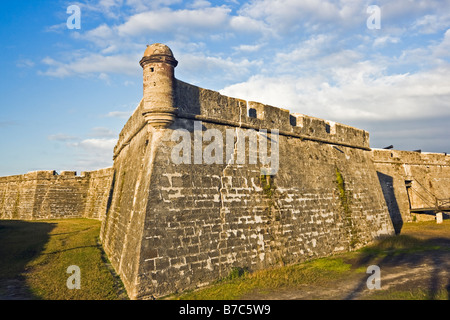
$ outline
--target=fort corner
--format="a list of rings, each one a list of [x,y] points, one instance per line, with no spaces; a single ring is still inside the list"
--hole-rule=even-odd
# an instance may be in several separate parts
[[[419,207],[426,205],[408,188],[424,186],[438,198],[449,198],[450,156],[390,150],[371,150],[368,131],[260,103],[231,97],[186,83],[175,78],[175,68],[178,63],[171,49],[162,44],[152,44],[146,48],[140,63],[143,69],[143,98],[122,129],[113,153],[114,167],[76,175],[69,171],[57,175],[52,171],[42,171],[18,176],[0,177],[0,219],[22,219],[27,220],[69,217],[87,217],[102,220],[100,236],[104,250],[132,299],[148,299],[202,286],[228,275],[233,268],[246,268],[252,271],[358,249],[383,235],[391,235],[400,230],[403,222],[412,220],[411,202]],[[263,174],[264,165],[256,161],[228,161],[237,158],[239,152],[247,155],[255,149],[250,144],[250,137],[256,132],[258,145],[277,143],[277,171]],[[199,131],[203,133],[213,132],[222,137],[231,137],[224,148],[215,148],[226,161],[195,161],[196,147],[203,156],[213,141],[197,144]],[[172,161],[172,153],[177,144],[172,138],[174,131],[188,136],[191,161]]]

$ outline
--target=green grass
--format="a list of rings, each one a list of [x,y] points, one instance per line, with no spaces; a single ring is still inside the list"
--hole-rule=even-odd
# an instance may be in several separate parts
[[[58,300],[101,300],[120,299],[125,297],[123,288],[119,280],[111,273],[106,265],[104,255],[98,242],[98,237],[100,229],[100,221],[85,219],[68,219],[66,220],[50,220],[43,222],[0,221],[0,252],[2,259],[0,266],[0,279],[20,279],[26,286],[33,299]],[[66,283],[70,275],[66,271],[71,264],[79,267],[81,271],[81,288],[77,290],[68,290]]]
[[[21,281],[33,299],[60,300],[102,300],[127,298],[121,283],[107,267],[104,254],[98,242],[100,227],[100,221],[85,219],[67,219],[29,222],[21,221],[0,221],[0,298],[5,295],[6,289],[2,284],[12,279]],[[373,244],[359,250],[288,266],[252,272],[244,268],[235,268],[230,271],[229,275],[204,288],[165,297],[169,299],[194,300],[204,300],[239,299],[254,294],[261,296],[275,294],[281,290],[295,289],[305,285],[310,285],[326,287],[336,281],[340,281],[365,272],[369,264],[379,264],[383,270],[383,263],[400,262],[410,267],[431,253],[450,251],[448,244],[450,239],[450,222],[448,220],[438,226],[435,222],[405,223],[400,235],[380,239]],[[404,287],[372,292],[363,298],[388,300],[407,299],[448,299],[448,289],[439,284],[432,290],[426,287]],[[81,268],[81,290],[69,290],[65,284],[70,275],[66,271],[72,264]]]
[[[184,300],[230,300],[239,299],[245,295],[256,291],[260,293],[268,293],[280,288],[294,288],[304,284],[314,284],[335,279],[346,273],[350,270],[351,265],[346,263],[340,258],[322,258],[299,264],[279,268],[257,271],[252,273],[246,272],[242,273],[239,277],[231,276],[236,273],[233,269],[230,276],[215,282],[215,285],[201,290],[188,292],[181,295],[174,295],[169,298]]]
[[[429,290],[421,288],[413,288],[415,289],[402,290],[398,290],[376,291],[366,297],[366,299],[375,300],[448,300],[448,293],[446,289],[439,289],[439,291],[431,295]]]

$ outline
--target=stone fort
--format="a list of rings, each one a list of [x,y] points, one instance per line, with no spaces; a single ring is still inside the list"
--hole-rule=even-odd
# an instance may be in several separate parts
[[[229,97],[175,79],[174,70],[178,63],[170,49],[161,43],[148,46],[140,63],[143,69],[143,98],[121,131],[113,153],[114,165],[110,168],[78,174],[71,172],[40,171],[0,178],[0,219],[30,220],[81,217],[96,219],[102,221],[100,238],[104,249],[132,299],[146,299],[203,286],[228,275],[233,268],[246,268],[251,271],[298,262],[361,248],[381,236],[399,233],[403,223],[426,215],[429,211],[440,214],[439,201],[450,198],[450,157],[445,154],[427,153],[370,148],[368,132],[363,130],[259,103]],[[230,131],[237,133],[222,150],[224,163],[207,163],[195,160],[199,134],[210,132],[220,133],[228,139]],[[242,151],[251,156],[250,142],[252,134],[258,136],[260,145],[276,145],[279,161],[277,170],[262,170],[268,166],[256,161],[237,161],[239,139],[244,142]],[[179,163],[173,162],[173,150],[180,142],[173,138],[174,131],[188,137],[192,152],[183,151],[183,159],[192,160]],[[206,151],[210,142],[203,141],[199,151]]]

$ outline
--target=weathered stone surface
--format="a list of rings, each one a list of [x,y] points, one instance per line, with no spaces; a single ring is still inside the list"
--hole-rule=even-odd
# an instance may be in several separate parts
[[[386,198],[389,203],[390,213],[396,228],[401,228],[402,222],[407,222],[412,220],[415,215],[410,213],[410,208],[429,208],[434,206],[436,199],[450,199],[450,156],[445,154],[427,153],[393,150],[378,150],[373,150],[373,160]],[[417,215],[416,218],[423,219],[427,217],[426,215]],[[434,220],[435,216],[427,216]]]
[[[341,151],[336,150],[332,145],[282,136],[280,140],[280,169],[272,179],[273,191],[270,195],[264,193],[259,165],[215,165],[197,164],[175,165],[170,162],[171,151],[174,143],[170,141],[171,130],[165,130],[153,163],[152,180],[162,176],[170,182],[170,186],[153,185],[149,190],[148,203],[142,237],[139,268],[136,281],[138,294],[135,298],[144,298],[150,295],[160,295],[197,286],[227,275],[234,266],[256,270],[276,265],[293,263],[361,247],[382,234],[392,234],[393,228],[373,164],[370,152],[355,148],[341,147]],[[230,127],[219,124],[203,123],[204,128],[223,131]],[[176,122],[172,129],[190,127],[183,121]],[[339,174],[344,181],[339,185]]]
[[[112,168],[89,172],[84,172],[78,177],[75,172],[64,171],[59,175],[54,171],[37,171],[26,174],[0,178],[0,219],[13,219],[28,220],[85,217],[102,220],[105,212],[112,181]]]
[[[373,163],[366,131],[299,114],[290,114],[288,110],[224,96],[216,92],[191,85],[173,78],[173,95],[178,114],[171,126],[163,130],[147,125],[142,115],[145,106],[141,103],[123,129],[115,150],[114,172],[115,176],[111,204],[102,225],[101,238],[106,251],[132,298],[143,299],[203,285],[228,274],[234,266],[256,270],[276,265],[293,263],[361,247],[381,235],[393,233],[393,227]],[[248,142],[252,135],[274,142],[274,129],[278,130],[279,169],[270,176],[263,174],[261,162],[250,162],[248,156],[253,150]],[[196,128],[202,128],[201,134],[214,131],[223,137],[222,161],[208,163],[200,154],[200,159],[196,159]],[[182,130],[189,136],[190,158],[186,163],[174,163],[172,153],[178,141],[172,141],[172,133]],[[230,130],[243,132],[243,137],[227,141],[226,137]],[[245,151],[245,163],[238,163],[237,152]],[[247,141],[240,150],[238,140],[246,136]],[[201,143],[202,154],[206,152],[209,143]],[[228,160],[230,149],[234,162]],[[168,106],[173,102],[166,98]]]

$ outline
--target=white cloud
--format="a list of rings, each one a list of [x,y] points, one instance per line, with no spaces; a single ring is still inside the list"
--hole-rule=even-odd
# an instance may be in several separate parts
[[[79,32],[70,32],[69,42],[58,48],[66,52],[52,53],[41,61],[41,74],[59,78],[90,75],[90,79],[110,81],[120,78],[120,84],[140,84],[142,72],[138,63],[148,42],[164,42],[172,48],[179,63],[175,73],[180,79],[206,88],[223,88],[222,93],[234,97],[258,101],[297,112],[345,123],[365,122],[386,140],[396,133],[394,126],[387,136],[382,136],[384,122],[409,120],[413,123],[429,123],[427,119],[449,117],[450,85],[449,79],[450,23],[450,0],[376,0],[262,0],[217,2],[204,0],[192,0],[184,3],[180,0],[93,0],[82,5],[83,27]],[[78,156],[78,163],[82,169],[105,166],[110,163],[116,136],[108,128],[98,127],[93,129],[82,139],[61,134],[49,136],[49,140],[66,142]],[[367,30],[367,7],[374,4],[381,6],[382,30]],[[127,106],[119,107],[102,116],[127,120],[132,113]],[[62,32],[67,29],[65,23],[47,27],[47,32]],[[33,67],[33,60],[17,61],[18,66]],[[412,128],[398,133],[402,139],[409,138]],[[437,131],[436,135],[446,138],[445,132]],[[86,29],[92,23],[98,23],[92,30]],[[112,77],[114,73],[133,77]],[[420,136],[426,136],[427,129],[423,127]],[[76,43],[77,50],[70,51]]]
[[[434,56],[439,58],[440,57],[450,57],[450,29],[448,29],[445,33],[442,41],[437,45],[433,47],[432,46],[433,54]]]
[[[211,3],[209,1],[203,0],[194,0],[193,2],[188,4],[188,7],[196,9],[200,8],[209,7],[211,6]]]
[[[247,77],[251,74],[251,70],[260,68],[263,64],[262,60],[250,60],[246,58],[238,58],[214,56],[209,56],[200,52],[194,53],[180,54],[176,57],[180,63],[180,66],[177,71],[178,73],[188,77],[187,82],[194,74],[197,81],[203,78],[208,80],[211,83],[216,80],[225,81],[230,81],[238,79],[243,79]]]
[[[84,171],[95,170],[112,166],[113,162],[112,159],[113,149],[117,141],[116,139],[107,140],[97,139],[90,139],[88,140],[84,140],[77,145],[72,146],[77,149],[75,160],[76,158],[76,162],[75,169],[79,171]]]
[[[264,103],[288,109],[292,112],[298,112],[331,120],[343,122],[354,120],[374,121],[436,118],[450,115],[450,82],[448,78],[450,67],[442,68],[411,74],[385,75],[379,68],[368,61],[348,68],[336,68],[333,72],[337,83],[333,85],[319,76],[307,78],[297,78],[293,76],[265,77],[253,77],[248,81],[230,86],[220,90],[223,94]]]
[[[77,163],[76,168],[81,168],[84,170],[92,170],[107,167],[112,165],[112,156],[114,147],[117,143],[117,139],[95,138],[86,139],[79,142],[70,144],[70,146],[77,149]]]
[[[93,127],[88,134],[89,138],[85,139],[61,133],[48,136],[48,140],[61,142],[70,149],[70,154],[74,154],[75,164],[70,165],[72,170],[83,171],[96,170],[100,168],[108,167],[112,165],[112,155],[114,147],[116,144],[118,139],[114,133],[110,129],[103,127]]]
[[[89,40],[100,45],[105,45],[109,40],[114,39],[115,35],[115,34],[114,30],[104,23],[94,29],[88,31],[82,36],[81,37]]]
[[[93,127],[89,133],[90,138],[91,137],[98,138],[110,138],[118,136],[118,135],[108,128],[102,127]]]
[[[318,24],[322,28],[341,27],[355,24],[365,20],[368,17],[364,14],[366,7],[361,1],[326,1],[308,0],[304,1],[288,0],[273,1],[271,0],[262,0],[258,1],[253,1],[243,6],[239,12],[241,15],[246,16],[263,21],[269,25],[272,30],[276,30],[277,33],[290,33],[302,29],[313,30],[318,28]]]
[[[421,17],[414,22],[413,27],[415,29],[419,29],[420,32],[423,33],[427,34],[436,32],[439,28],[440,23],[438,23],[438,16],[434,15],[426,15],[422,17]]]
[[[383,36],[375,38],[373,45],[375,47],[381,47],[387,45],[388,43],[392,43],[395,44],[400,42],[400,38],[398,37],[386,36]]]
[[[250,45],[245,44],[241,44],[241,45],[233,47],[234,50],[241,52],[254,52],[260,50],[263,46],[262,44]]]
[[[434,12],[438,13],[441,12],[448,12],[448,8],[450,8],[450,1],[446,0],[429,0],[425,1],[421,0],[400,0],[394,1],[384,0],[379,2],[379,6],[381,7],[381,14],[383,19],[390,21],[407,18],[412,19],[429,15]]]
[[[279,51],[276,56],[277,56],[277,60],[283,63],[291,63],[300,61],[304,62],[313,58],[324,55],[324,54],[328,48],[332,47],[336,36],[328,34],[320,34],[316,35],[312,35],[310,39],[303,41],[296,47],[291,51],[286,53]]]
[[[67,30],[67,23],[65,22],[54,25],[48,26],[44,28],[44,32],[58,33],[62,33],[63,31]]]
[[[169,6],[175,4],[181,3],[183,1],[181,0],[150,0],[152,1],[146,0],[126,0],[126,5],[130,7],[136,11],[139,12],[145,11],[150,9],[154,10],[157,9],[162,6]]]
[[[97,27],[82,34],[74,34],[74,37],[90,41],[104,48],[103,53],[108,53],[119,48],[133,44],[129,39],[145,35],[151,35],[170,34],[175,36],[175,38],[185,37],[192,38],[200,38],[207,35],[212,39],[221,39],[225,35],[237,32],[247,34],[252,33],[263,34],[266,36],[273,36],[274,34],[272,30],[264,21],[255,19],[251,17],[243,15],[232,15],[231,9],[224,5],[211,7],[209,2],[200,0],[192,3],[188,9],[181,9],[175,10],[168,8],[159,8],[152,10],[145,10],[126,17],[125,22],[114,25],[102,24]]]
[[[73,143],[68,143],[67,146],[74,148],[76,156],[76,162],[75,169],[82,171],[89,170],[96,170],[96,169],[108,167],[112,165],[112,157],[113,149],[116,143],[117,143],[117,139],[86,139],[79,142]]]
[[[134,75],[138,72],[140,67],[137,62],[140,58],[140,55],[120,55],[106,56],[93,53],[83,57],[76,57],[71,61],[66,63],[58,61],[48,57],[41,61],[50,68],[46,71],[39,72],[44,75],[61,78],[74,75],[93,74],[98,74],[104,79],[105,75],[113,73],[120,74]]]
[[[385,57],[386,61],[390,60],[389,64],[396,65],[400,65],[409,66],[415,69],[418,68],[424,70],[435,68],[443,66],[444,68],[448,64],[450,55],[450,28],[443,34],[442,39],[432,41],[431,44],[405,49],[404,49],[399,57]]]
[[[115,13],[112,11],[114,10],[118,7],[122,5],[123,1],[121,0],[99,0],[99,6],[102,10],[102,12],[106,15],[114,18],[117,17]]]
[[[124,119],[127,119],[132,115],[133,111],[111,111],[105,116],[108,117]]]
[[[100,153],[107,152],[112,153],[112,151],[114,147],[117,142],[117,139],[113,138],[112,139],[100,138],[90,138],[92,139],[87,139],[80,141],[82,142],[73,143],[72,146],[81,148],[86,151]]]
[[[435,21],[440,29],[446,23],[448,14],[440,12],[436,1],[427,2],[402,0],[395,2],[380,1],[383,33],[364,32],[354,35],[349,27],[359,26],[366,32],[365,22],[368,16],[366,10],[371,1],[359,0],[323,1],[311,0],[300,1],[290,0],[257,0],[242,4],[236,15],[227,5],[215,6],[204,0],[193,1],[183,9],[161,8],[162,1],[156,1],[151,10],[147,2],[138,0],[132,1],[102,0],[99,5],[109,9],[124,5],[136,4],[140,9],[117,25],[102,24],[94,29],[79,35],[79,39],[89,40],[102,48],[100,53],[90,53],[79,56],[73,56],[71,61],[64,63],[48,57],[42,61],[50,68],[43,74],[60,77],[96,73],[107,81],[109,73],[134,74],[140,72],[137,63],[142,53],[135,47],[130,48],[124,45],[143,35],[172,35],[180,66],[176,70],[190,79],[204,79],[210,83],[219,78],[233,84],[226,86],[223,92],[234,96],[258,100],[304,113],[339,119],[386,119],[392,117],[407,117],[436,116],[440,111],[447,112],[448,107],[441,101],[448,96],[448,82],[439,70],[449,70],[445,60],[450,50],[450,30],[446,32],[441,41],[428,45],[411,45],[397,56],[383,55],[382,50],[390,44],[402,44],[407,25],[425,32]],[[231,53],[211,52],[210,46],[204,42],[194,42],[191,38],[200,38],[204,41],[221,39],[226,47],[228,41],[234,44]],[[258,38],[245,42],[231,40],[250,33]],[[112,111],[107,116],[128,118],[131,113],[120,111]],[[400,66],[406,70],[413,65],[417,70],[389,73],[390,68]],[[282,33],[301,34],[293,38],[285,39],[279,37]],[[409,23],[391,23],[399,17],[405,18]],[[279,42],[272,47],[267,37]],[[419,107],[424,104],[430,105],[426,112]],[[257,57],[257,52],[267,52],[266,56]],[[128,53],[118,54],[124,48],[128,48]],[[443,7],[450,8],[449,1]]]
[[[185,34],[211,32],[211,30],[219,30],[223,28],[228,19],[228,16],[231,10],[225,7],[209,7],[197,9],[189,10],[184,9],[174,11],[166,8],[156,11],[148,11],[131,16],[124,24],[117,26],[117,34],[121,37],[134,36],[154,32],[162,32],[171,33],[175,32]]]
[[[230,18],[229,22],[230,28],[238,32],[245,33],[259,33],[263,34],[267,36],[274,36],[275,34],[272,28],[265,23],[264,21],[251,18],[251,17],[239,15],[240,16],[234,16]]]
[[[49,135],[48,138],[47,136],[48,140],[55,141],[67,142],[70,141],[77,140],[77,137],[76,137],[69,135],[60,133],[58,134]]]
[[[117,20],[121,18],[126,17],[130,12],[137,13],[146,11],[151,10],[156,10],[163,6],[167,6],[178,3],[182,2],[182,0],[112,0],[99,0],[97,1],[90,1],[86,3],[77,3],[80,7],[83,13],[89,14],[94,13],[100,14],[108,18],[116,19]]]
[[[16,66],[20,68],[29,68],[34,67],[35,63],[29,59],[21,59],[16,62]]]

